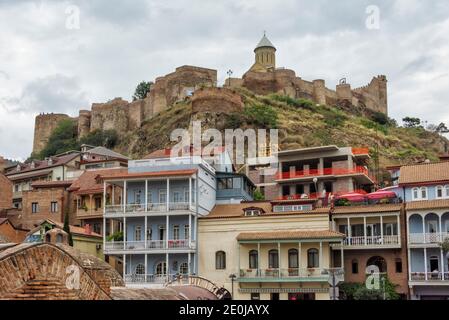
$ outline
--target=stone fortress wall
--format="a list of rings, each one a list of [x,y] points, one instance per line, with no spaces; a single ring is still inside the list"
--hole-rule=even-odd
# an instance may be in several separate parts
[[[140,127],[143,121],[151,118],[175,103],[187,99],[191,99],[193,112],[234,112],[243,109],[243,103],[240,95],[233,89],[242,87],[261,95],[276,93],[292,97],[309,99],[318,104],[338,105],[343,102],[387,114],[387,81],[385,76],[381,75],[373,78],[368,85],[360,88],[352,89],[350,84],[344,83],[338,84],[335,90],[327,88],[324,80],[307,81],[297,76],[293,70],[275,67],[275,48],[265,36],[255,50],[255,62],[249,71],[244,74],[242,78],[231,78],[226,80],[223,87],[217,87],[217,71],[212,69],[185,65],[177,68],[174,72],[157,78],[150,91],[145,99],[129,102],[119,97],[105,103],[93,103],[90,110],[80,110],[77,118],[71,118],[67,115],[59,114],[42,114],[36,117],[33,153],[37,154],[43,149],[50,135],[61,119],[72,119],[78,123],[78,136],[82,137],[95,130],[115,129],[120,136]]]

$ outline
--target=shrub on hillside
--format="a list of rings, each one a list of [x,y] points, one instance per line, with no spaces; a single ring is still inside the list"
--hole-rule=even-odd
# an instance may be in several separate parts
[[[246,119],[246,122],[260,127],[267,128],[277,128],[277,122],[278,116],[275,110],[271,106],[265,105],[254,105],[252,106],[246,106],[243,113]]]

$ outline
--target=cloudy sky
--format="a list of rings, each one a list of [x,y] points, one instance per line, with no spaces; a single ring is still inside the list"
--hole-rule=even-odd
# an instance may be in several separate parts
[[[294,1],[250,0],[230,1],[136,0],[130,1],[108,0],[0,0],[0,155],[11,158],[27,158],[31,152],[35,116],[41,112],[67,113],[75,116],[80,108],[89,108],[92,102],[104,102],[115,97],[122,97],[129,100],[137,83],[170,73],[178,66],[188,64],[218,69],[220,83],[225,79],[227,70],[232,69],[235,76],[241,76],[253,62],[253,49],[265,30],[277,49],[277,64],[295,70],[297,75],[309,80],[323,78],[332,89],[343,76],[355,87],[367,84],[374,75],[385,74],[388,78],[390,116],[398,120],[405,116],[415,116],[432,123],[449,122],[449,0],[386,0]],[[376,10],[372,5],[378,8],[380,20],[376,20]]]

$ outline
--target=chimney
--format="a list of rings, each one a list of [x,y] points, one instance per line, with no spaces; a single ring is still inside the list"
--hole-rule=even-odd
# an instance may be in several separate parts
[[[86,235],[87,234],[91,235],[90,234],[92,233],[91,229],[90,224],[86,224],[84,228],[85,228]]]

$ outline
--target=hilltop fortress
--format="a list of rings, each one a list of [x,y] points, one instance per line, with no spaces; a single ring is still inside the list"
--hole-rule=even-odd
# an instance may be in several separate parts
[[[292,97],[309,99],[318,104],[338,105],[348,104],[387,114],[387,83],[386,76],[382,75],[373,78],[367,86],[352,89],[350,84],[343,80],[336,86],[335,90],[327,88],[324,80],[320,79],[310,81],[304,80],[296,75],[294,71],[286,68],[276,68],[276,49],[265,34],[254,50],[255,56],[255,62],[247,72],[240,78],[228,78],[223,87],[217,87],[217,71],[210,69],[192,66],[180,66],[172,73],[156,79],[145,99],[129,102],[119,97],[105,103],[93,103],[90,110],[80,110],[77,118],[72,118],[64,114],[41,114],[36,117],[35,124],[33,153],[37,155],[45,146],[49,137],[59,122],[64,119],[71,119],[77,123],[79,139],[94,130],[115,129],[120,135],[139,128],[144,120],[152,117],[178,101],[191,99],[193,112],[207,111],[224,112],[233,112],[244,107],[239,93],[232,89],[242,87],[261,95],[276,93]]]

